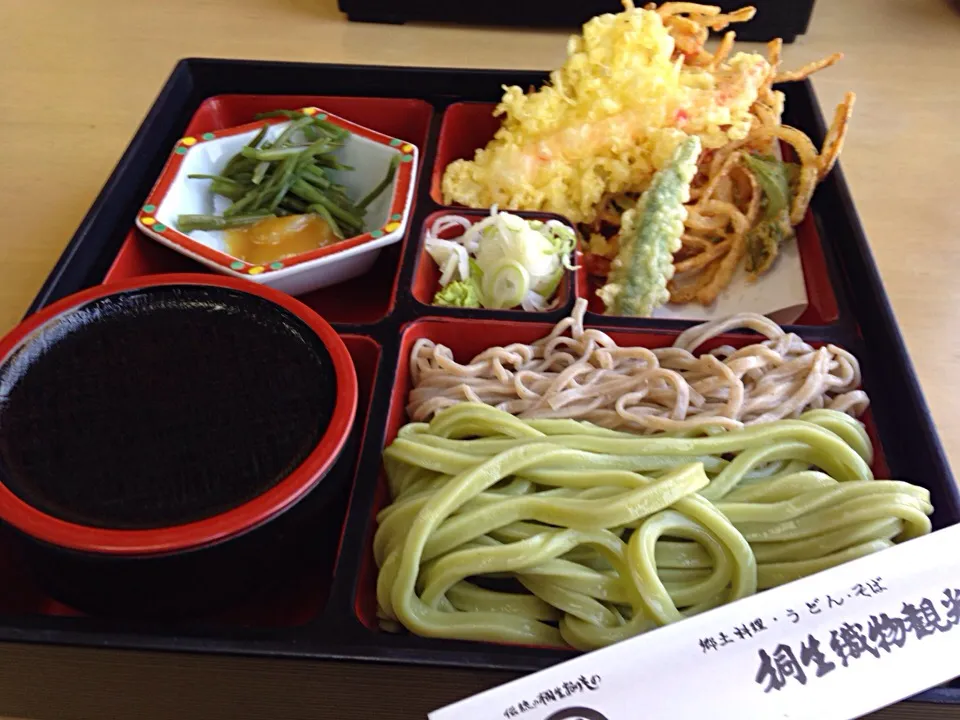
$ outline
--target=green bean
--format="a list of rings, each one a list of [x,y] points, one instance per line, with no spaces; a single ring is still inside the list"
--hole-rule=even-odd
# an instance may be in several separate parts
[[[398,166],[399,160],[399,155],[394,155],[391,159],[386,176],[383,179],[371,192],[358,203],[358,207],[362,210],[366,209],[379,195],[383,193],[392,182]]]
[[[319,204],[313,204],[306,209],[318,215],[327,223],[331,230],[337,238],[342,240],[345,239],[345,234],[333,217],[327,208]]]
[[[350,132],[326,120],[321,120],[315,116],[311,115],[312,126],[318,129],[318,130],[338,139],[344,139],[350,135]]]
[[[302,177],[309,182],[323,189],[329,188],[333,185],[320,168],[316,166],[309,166],[304,169]]]
[[[327,208],[333,216],[342,221],[351,227],[359,229],[362,228],[362,219],[357,217],[331,200],[325,195],[305,181],[298,179],[291,188],[291,192],[312,204],[320,204]]]
[[[326,192],[327,197],[332,200],[349,212],[359,217],[363,217],[366,213],[354,205],[343,191],[336,186],[332,186]]]
[[[242,210],[251,209],[258,195],[259,189],[256,185],[253,188],[247,191],[245,195],[235,202],[224,211],[224,217],[228,217],[238,215]]]
[[[221,173],[224,177],[247,184],[251,182],[254,173],[258,164],[256,161],[245,158],[238,153],[239,160],[228,169],[225,168]]]
[[[289,156],[296,156],[303,152],[304,147],[294,147],[280,148],[262,149],[246,148],[240,149],[244,157],[263,162],[279,161]]]
[[[314,126],[341,140],[345,140],[350,134],[350,132],[332,123],[314,118]]]
[[[252,196],[246,209],[251,211],[256,210],[256,211],[265,210],[265,206],[268,200],[277,189],[279,179],[275,174],[270,176],[267,180],[259,185],[254,185],[250,192]],[[239,214],[234,205],[226,210],[224,214],[228,216]]]
[[[300,171],[303,172],[310,168],[320,169],[316,164],[316,157],[331,150],[332,146],[329,139],[325,138],[320,138],[304,148],[300,156]]]
[[[341,225],[346,225],[358,231],[362,230],[363,226],[363,219],[355,214],[348,208],[343,205],[339,204],[325,195],[321,195],[318,203],[326,207]]]
[[[313,126],[330,134],[339,137],[345,137],[349,135],[348,131],[332,123],[319,119],[314,116],[297,111],[283,110],[278,110],[257,114],[254,119],[264,119],[280,117],[284,117],[292,120],[306,117],[311,119]]]
[[[277,180],[275,189],[271,187],[272,198],[266,204],[267,210],[271,212],[275,211],[285,196],[296,179],[296,173],[299,163],[299,158],[291,156],[280,163],[280,167],[275,171],[274,176]]]
[[[251,182],[255,185],[261,184],[266,174],[270,167],[270,163],[266,161],[262,161],[257,164],[251,178]]]
[[[290,179],[283,182],[280,185],[273,193],[270,201],[266,203],[266,209],[270,212],[276,212],[282,202],[289,191],[293,181],[292,176]]]
[[[241,216],[221,217],[212,215],[190,214],[179,215],[177,222],[178,229],[183,232],[190,232],[196,230],[205,230],[209,231],[220,230],[249,226],[272,215],[266,212],[259,212]]]
[[[251,147],[255,148],[259,146],[260,142],[262,142],[266,135],[270,125],[264,124],[260,129],[256,136],[247,144],[247,147]]]
[[[288,193],[281,202],[281,208],[297,213],[302,214],[308,212],[308,204],[294,197],[291,197]]]
[[[281,117],[291,119],[295,119],[304,117],[308,117],[306,114],[299,111],[285,110],[275,110],[266,112],[258,113],[253,117],[257,120]]]
[[[318,132],[327,136],[341,144],[351,133],[329,122],[315,119],[312,125]]]
[[[238,172],[227,178],[245,187],[249,186],[252,182],[252,171],[248,172],[244,171],[245,172]]]
[[[351,171],[356,169],[354,167],[342,164],[336,158],[329,154],[324,154],[316,156],[316,163],[321,166],[330,168],[331,170]]]
[[[188,174],[188,179],[201,179],[216,180],[235,185],[239,187],[240,183],[235,180],[224,176],[215,174],[201,174]]]
[[[229,175],[242,160],[244,159],[242,155],[238,153],[229,160],[225,166],[221,174],[225,176]],[[268,125],[264,124],[259,131],[245,147],[256,148],[265,137],[268,129]]]
[[[192,174],[187,176],[190,179],[207,179],[211,180],[210,189],[214,194],[223,196],[235,201],[242,197],[246,191],[242,183],[219,175]]]
[[[294,194],[310,203],[319,203],[321,198],[325,196],[318,190],[300,178],[294,184],[291,190]]]
[[[227,198],[233,201],[237,201],[245,195],[246,191],[242,185],[229,185],[223,184],[219,181],[215,181],[211,183],[210,188],[213,193]]]
[[[308,125],[312,125],[312,118],[306,115],[293,121],[286,127],[272,144],[273,148],[283,148],[287,146],[295,133]]]

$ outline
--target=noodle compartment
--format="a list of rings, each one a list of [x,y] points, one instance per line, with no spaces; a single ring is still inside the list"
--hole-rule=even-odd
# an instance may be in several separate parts
[[[932,507],[928,490],[888,476],[862,417],[868,408],[856,358],[837,346],[811,346],[764,317],[747,315],[696,326],[683,333],[606,333],[583,326],[584,301],[578,301],[573,314],[554,327],[472,321],[470,334],[459,323],[425,320],[407,329],[391,411],[391,437],[384,451],[386,494],[379,511],[372,553],[377,569],[377,616],[382,627],[431,637],[590,650],[610,644],[929,532]]]

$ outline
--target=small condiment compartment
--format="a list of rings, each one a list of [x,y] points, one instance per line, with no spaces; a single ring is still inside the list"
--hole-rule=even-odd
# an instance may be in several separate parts
[[[519,307],[503,310],[484,308],[463,308],[434,305],[433,298],[440,287],[441,269],[426,249],[425,244],[428,233],[436,221],[453,216],[463,217],[473,225],[489,217],[489,212],[465,209],[461,211],[442,210],[433,213],[424,220],[419,230],[418,252],[415,257],[411,288],[412,295],[420,313],[466,317],[488,317],[492,314],[505,317],[516,317],[518,312],[534,316],[538,319],[548,318],[559,315],[569,314],[575,297],[576,270],[565,270],[548,309],[543,311],[525,310]],[[546,213],[517,212],[517,215],[525,219],[546,222],[553,220],[560,222],[574,230],[564,218]],[[463,234],[464,228],[453,226],[441,231],[439,238],[452,239]],[[575,265],[576,255],[575,250],[569,258],[571,265]]]
[[[796,241],[806,294],[806,307],[801,314],[790,317],[789,324],[801,326],[827,326],[835,324],[841,316],[832,278],[835,274],[825,253],[823,237],[843,237],[819,230],[817,193],[802,223],[796,229]],[[494,136],[501,124],[499,118],[493,115],[496,103],[460,102],[448,107],[442,118],[435,159],[430,178],[430,197],[436,203],[446,206],[442,185],[444,170],[453,160],[472,159],[476,150],[483,148]],[[576,285],[577,296],[587,298],[589,303],[590,321],[603,324],[610,322],[621,325],[642,326],[650,324],[650,319],[604,316],[604,303],[595,294],[601,283],[599,278],[590,274],[588,266],[580,262]],[[694,317],[684,318],[683,306],[671,306],[673,319],[655,319],[653,325],[670,326],[697,321]],[[783,144],[784,157],[789,160],[793,157],[792,150]],[[790,104],[788,99],[785,121],[789,121]],[[451,212],[457,212],[457,206],[450,206]]]

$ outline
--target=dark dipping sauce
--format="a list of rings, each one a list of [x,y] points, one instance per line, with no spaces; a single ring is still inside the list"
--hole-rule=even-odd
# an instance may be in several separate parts
[[[210,517],[238,506],[267,491],[291,473],[317,445],[326,430],[336,401],[337,387],[331,357],[319,337],[295,315],[265,299],[226,288],[191,285],[169,285],[117,293],[66,312],[33,333],[0,365],[0,480],[20,498],[49,515],[83,525],[117,529],[161,528]]]

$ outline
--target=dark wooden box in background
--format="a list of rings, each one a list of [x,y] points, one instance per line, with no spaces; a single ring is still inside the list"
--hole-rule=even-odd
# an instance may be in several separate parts
[[[521,27],[576,28],[593,16],[603,13],[619,11],[622,7],[619,0],[488,0],[484,2],[474,2],[435,0],[338,0],[339,7],[352,21],[390,23],[421,22],[447,22],[478,25],[507,25]],[[739,40],[764,42],[780,36],[786,42],[793,42],[797,35],[805,34],[813,9],[815,0],[701,0],[707,4],[717,4],[727,12],[749,4],[757,7],[757,14],[752,22],[737,25],[735,29]],[[645,0],[635,0],[639,7]]]

